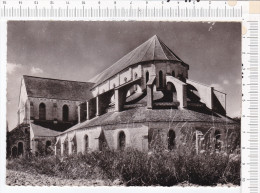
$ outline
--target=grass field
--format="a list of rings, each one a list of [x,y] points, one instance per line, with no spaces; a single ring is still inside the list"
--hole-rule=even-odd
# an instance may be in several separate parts
[[[127,186],[149,186],[153,185],[160,186],[173,186],[182,183],[188,183],[203,186],[215,186],[218,184],[227,184],[240,185],[240,154],[231,154],[206,151],[197,155],[195,152],[184,148],[179,148],[172,151],[163,150],[150,152],[141,152],[137,150],[127,149],[124,151],[117,151],[107,150],[88,153],[83,155],[81,154],[65,157],[50,156],[46,157],[41,157],[19,158],[7,160],[7,169],[12,170],[30,173],[35,175],[42,174],[52,177],[75,180],[80,179],[93,180],[97,179],[111,182],[118,180]]]

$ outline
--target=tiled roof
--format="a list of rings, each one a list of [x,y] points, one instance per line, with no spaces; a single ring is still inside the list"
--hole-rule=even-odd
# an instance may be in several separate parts
[[[136,64],[141,62],[159,60],[171,60],[183,62],[180,58],[176,55],[155,35],[123,57],[111,66],[90,80],[96,83],[94,87],[98,85],[104,81],[118,73],[124,69],[131,66],[131,65]]]
[[[72,127],[72,126],[76,124],[76,121],[72,122],[67,122],[59,121],[55,123],[54,122],[53,120],[34,120],[33,124],[38,125],[45,128],[59,132],[62,132]]]
[[[52,99],[68,100],[77,101],[83,101],[92,98],[92,94],[89,89],[93,86],[93,83],[87,82],[83,82],[64,80],[52,79],[39,77],[27,76],[25,75],[23,76],[26,88],[27,93],[29,97],[45,98]]]
[[[32,123],[30,124],[34,135],[34,137],[52,137],[56,136],[62,132],[59,132],[52,130],[49,129],[41,126],[40,125],[36,125]]]
[[[78,129],[92,127],[94,126],[118,124],[127,124],[145,122],[186,122],[184,121],[191,122],[198,122],[219,123],[236,124],[236,122],[229,118],[215,113],[214,115],[206,114],[190,110],[185,109],[181,110],[177,109],[148,109],[145,107],[138,107],[131,109],[120,112],[109,112],[105,114],[100,116],[76,125],[72,127],[63,133]]]

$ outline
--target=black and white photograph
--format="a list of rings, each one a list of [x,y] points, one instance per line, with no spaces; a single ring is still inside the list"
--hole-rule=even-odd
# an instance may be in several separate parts
[[[200,186],[221,187],[239,187],[241,179],[240,173],[241,161],[241,105],[242,101],[241,82],[241,22],[185,22],[139,21],[7,21],[7,66],[6,161],[6,185],[11,186],[123,186],[196,187]]]

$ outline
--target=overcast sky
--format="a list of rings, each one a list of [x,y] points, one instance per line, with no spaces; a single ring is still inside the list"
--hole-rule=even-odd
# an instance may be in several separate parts
[[[73,21],[69,22],[61,21],[52,22],[46,21],[12,21],[8,23],[7,68],[7,116],[9,129],[13,129],[17,123],[17,115],[19,91],[22,75],[28,75],[82,81],[87,81],[110,66],[126,54],[155,34],[186,63],[190,65],[189,78],[196,81],[213,86],[217,89],[227,93],[227,114],[232,117],[240,116],[241,102],[241,27],[240,23],[229,23],[219,22],[213,23],[203,22],[79,22]]]

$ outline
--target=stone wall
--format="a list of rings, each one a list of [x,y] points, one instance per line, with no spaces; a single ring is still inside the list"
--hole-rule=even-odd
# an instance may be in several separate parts
[[[46,108],[46,120],[52,120],[57,119],[58,121],[62,121],[63,119],[63,113],[62,109],[64,105],[67,105],[69,108],[69,121],[77,121],[78,116],[77,111],[77,106],[79,103],[78,101],[74,101],[62,100],[53,99],[35,98],[29,97],[30,104],[34,107],[30,109],[32,110],[31,114],[31,117],[34,119],[39,119],[39,105],[42,103],[44,103]]]
[[[108,148],[113,149],[119,149],[119,133],[124,131],[125,137],[125,148],[134,148],[143,151],[147,151],[154,144],[153,141],[157,140],[159,135],[160,139],[160,146],[167,149],[169,144],[168,143],[169,131],[173,130],[175,135],[174,142],[176,147],[182,144],[187,143],[188,138],[194,141],[196,131],[200,132],[204,135],[205,139],[200,140],[201,148],[205,148],[205,147],[214,149],[217,148],[216,143],[219,143],[220,145],[219,151],[228,149],[229,142],[231,141],[230,136],[235,135],[240,132],[240,128],[238,124],[211,123],[197,122],[190,123],[188,122],[175,122],[171,123],[165,122],[151,122],[149,123],[140,123],[122,124],[101,126],[89,128],[79,129],[62,135],[57,139],[60,140],[62,145],[66,138],[70,142],[74,136],[76,137],[77,149],[77,153],[82,152],[83,154],[86,150],[86,144],[85,137],[87,134],[89,144],[88,146],[90,151],[100,150],[100,140],[105,143]],[[63,147],[61,146],[61,151],[64,151]]]
[[[55,151],[55,147],[56,139],[55,137],[39,137],[31,140],[31,145],[32,153],[36,155],[54,155]],[[50,142],[50,147],[49,145]]]
[[[93,95],[94,97],[98,95],[103,93],[115,88],[116,87],[126,84],[126,83],[142,77],[143,80],[141,81],[145,83],[146,73],[147,72],[149,72],[149,76],[154,75],[155,75],[155,68],[154,64],[150,63],[146,63],[141,65],[140,64],[126,69],[115,75],[102,83],[92,90]],[[144,89],[146,85],[142,85],[142,89]]]
[[[174,74],[176,78],[180,76],[182,76],[184,78],[188,78],[188,67],[183,66],[180,62],[157,62],[155,63],[156,71],[156,76],[158,81],[156,83],[157,88],[159,88],[159,72],[162,71],[163,75],[163,82],[162,84],[164,88],[166,85],[166,75],[171,75],[172,77],[172,73],[174,70]]]
[[[28,156],[31,148],[30,147],[30,128],[28,124],[22,124],[20,125],[19,125],[14,129],[8,133],[7,141],[7,145],[9,148],[7,157],[27,156]],[[22,144],[22,154],[18,153],[18,147],[19,143]],[[16,149],[16,153],[14,153],[15,151],[15,147]]]

